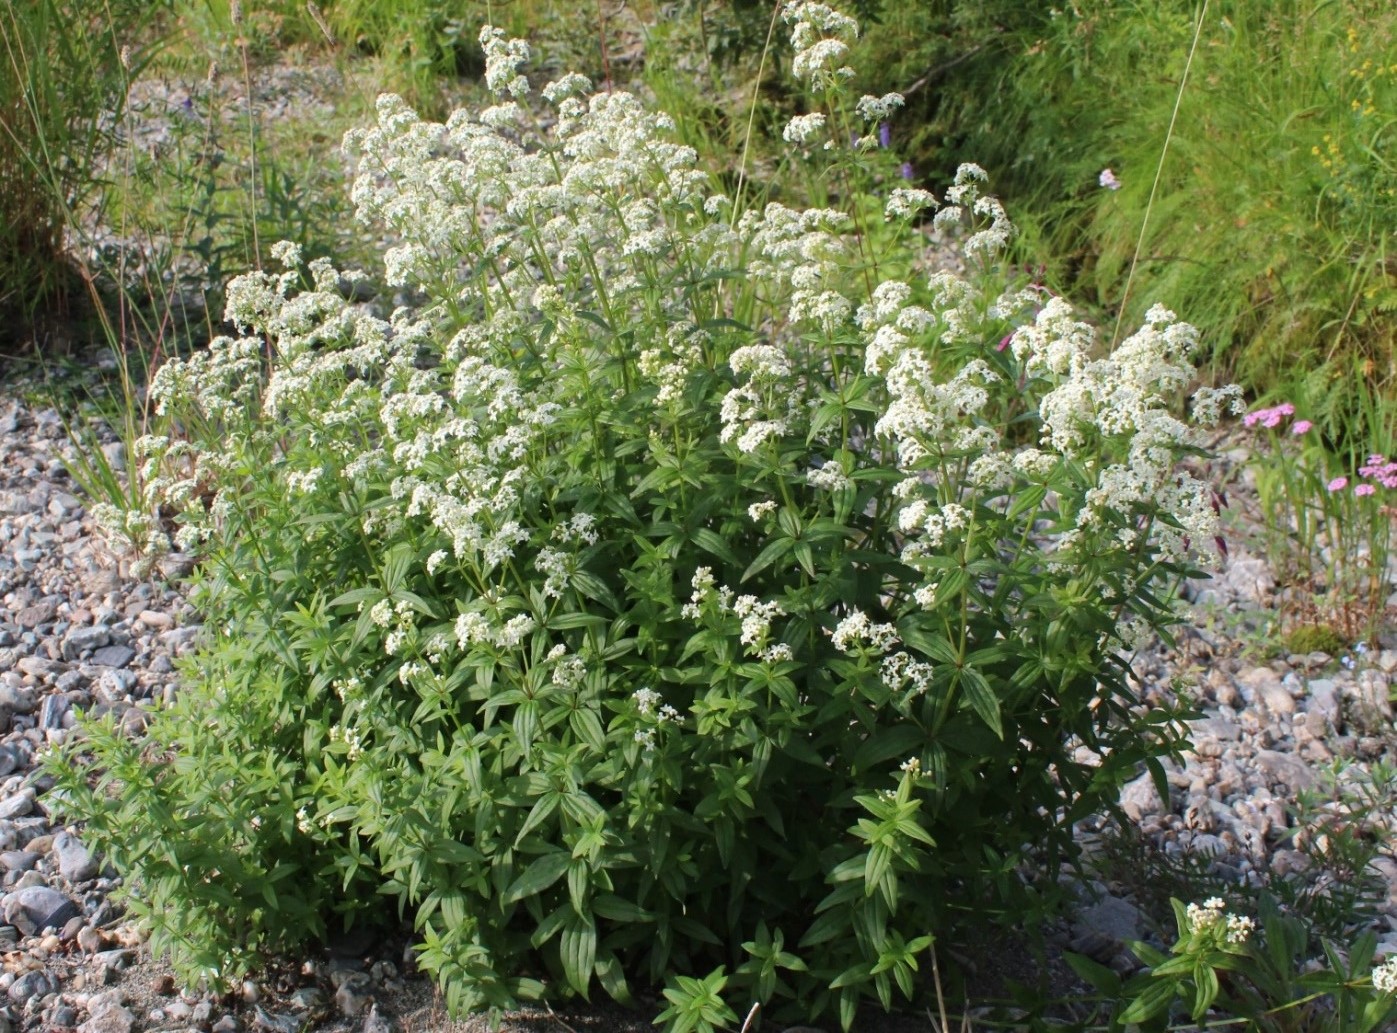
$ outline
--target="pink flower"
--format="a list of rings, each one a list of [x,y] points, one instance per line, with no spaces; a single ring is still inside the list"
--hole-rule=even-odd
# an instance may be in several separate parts
[[[1260,423],[1267,428],[1274,428],[1278,426],[1282,418],[1293,414],[1295,410],[1293,404],[1286,402],[1273,407],[1255,410],[1244,417],[1244,425],[1248,428]],[[1307,421],[1299,421],[1306,422],[1306,430],[1311,426]]]
[[[1332,493],[1344,489],[1349,483],[1347,477],[1340,476],[1333,479],[1327,484],[1327,490]]]
[[[1307,420],[1299,420],[1294,423],[1291,429],[1291,433],[1298,436],[1306,433],[1312,428],[1313,424]]]
[[[1372,484],[1366,483],[1362,483],[1354,486],[1354,494],[1358,496],[1367,496],[1372,495],[1376,492],[1376,488]]]
[[[1098,182],[1101,187],[1114,191],[1120,189],[1121,183],[1114,173],[1110,168],[1105,168],[1099,175]]]

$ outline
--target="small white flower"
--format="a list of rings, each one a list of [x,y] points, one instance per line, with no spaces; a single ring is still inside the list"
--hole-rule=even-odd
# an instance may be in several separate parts
[[[1389,995],[1397,995],[1397,957],[1391,957],[1381,965],[1373,969],[1371,973],[1371,979],[1374,989],[1381,993]]]
[[[788,122],[783,131],[783,139],[789,142],[800,144],[806,143],[820,132],[826,124],[826,116],[818,111],[804,115],[795,116]]]
[[[764,518],[774,512],[778,507],[777,501],[772,500],[767,500],[760,502],[751,504],[748,508],[748,514],[750,519],[754,522],[759,522]]]
[[[862,96],[856,105],[856,110],[860,117],[869,122],[880,122],[888,120],[894,111],[905,106],[905,99],[901,93],[892,92],[879,97],[868,95]]]

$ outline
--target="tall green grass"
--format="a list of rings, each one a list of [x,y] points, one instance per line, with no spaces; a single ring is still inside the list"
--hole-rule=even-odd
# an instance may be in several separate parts
[[[26,0],[0,7],[0,313],[6,336],[26,337],[39,313],[62,312],[84,288],[67,255],[67,231],[80,226],[79,213],[98,190],[102,155],[111,143],[111,128],[123,107],[128,86],[160,41],[150,26],[167,5],[163,0]],[[0,337],[0,350],[11,351],[17,342]]]
[[[1380,0],[1333,0],[1329,2],[1213,0],[1207,14],[1132,287],[1126,320],[1157,300],[1186,308],[1203,331],[1218,375],[1236,375],[1258,395],[1304,392],[1324,400],[1315,416],[1331,434],[1363,415],[1363,402],[1349,387],[1359,381],[1391,399],[1397,379],[1397,7]],[[979,155],[1007,197],[1030,216],[1023,251],[1058,288],[1111,310],[1121,302],[1200,4],[1178,0],[1074,0],[1055,15],[994,36],[992,48],[949,74],[923,137],[936,148]],[[1122,185],[1113,191],[1098,184],[1103,169],[1111,168]]]

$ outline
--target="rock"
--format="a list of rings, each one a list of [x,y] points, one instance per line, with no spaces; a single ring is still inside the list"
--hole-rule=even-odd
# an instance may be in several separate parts
[[[57,988],[57,982],[51,974],[41,968],[26,973],[18,977],[10,986],[7,992],[8,999],[18,1005],[23,1005],[31,999],[55,992]]]
[[[1349,702],[1349,723],[1359,732],[1365,734],[1382,734],[1390,731],[1393,714],[1388,682],[1385,676],[1371,669],[1360,670],[1355,681],[1344,685]]]
[[[1074,925],[1078,931],[1094,933],[1110,938],[1118,944],[1123,944],[1141,939],[1143,924],[1141,912],[1131,903],[1121,898],[1108,895],[1100,900],[1080,909],[1075,916]]]
[[[360,1014],[368,1003],[368,998],[357,989],[346,982],[335,993],[334,999],[336,1007],[344,1016],[352,1018]]]
[[[24,935],[33,935],[48,927],[62,928],[68,920],[80,914],[77,905],[64,894],[45,886],[32,886],[7,894],[0,903],[0,910],[6,922],[14,926]]]
[[[375,1002],[370,1008],[360,1033],[396,1033],[396,1023],[381,1014]],[[801,1027],[796,1027],[797,1031]]]
[[[78,1027],[78,1033],[132,1033],[136,1022],[135,1015],[123,1005],[113,1001],[104,1005],[95,1012],[89,1002],[89,1018]]]
[[[239,1033],[240,1026],[236,1018],[231,1013],[223,1016],[211,1026],[211,1033]]]
[[[116,668],[124,668],[136,657],[136,651],[126,646],[107,646],[92,652],[91,661],[94,665]]]
[[[20,873],[32,870],[41,858],[39,853],[29,850],[18,851],[12,850],[0,853],[0,866],[9,871]]]
[[[79,626],[71,629],[63,639],[61,654],[64,660],[72,661],[78,659],[85,653],[107,646],[110,642],[110,631],[104,626]]]
[[[275,1014],[267,1011],[257,1004],[254,1008],[254,1024],[255,1028],[268,1031],[268,1033],[297,1033],[302,1027],[302,1021],[294,1016]]]
[[[1311,788],[1315,783],[1315,775],[1308,765],[1291,754],[1273,750],[1258,750],[1254,758],[1258,769],[1273,781],[1284,783],[1293,791]]]
[[[70,833],[62,832],[53,839],[52,852],[56,856],[60,874],[71,883],[80,883],[95,878],[99,870],[98,862],[81,842]]]
[[[323,993],[318,987],[311,986],[300,988],[290,995],[289,1002],[296,1009],[309,1012],[317,1012],[323,1010],[325,1006],[325,997]]]
[[[1147,815],[1159,813],[1165,809],[1150,773],[1146,772],[1122,787],[1119,800],[1121,808],[1128,817],[1137,822]]]
[[[17,793],[0,801],[0,820],[7,820],[25,816],[33,811],[36,798],[35,790],[29,786]]]
[[[15,616],[15,623],[25,629],[32,629],[52,621],[56,614],[56,607],[54,603],[46,601],[22,608]]]

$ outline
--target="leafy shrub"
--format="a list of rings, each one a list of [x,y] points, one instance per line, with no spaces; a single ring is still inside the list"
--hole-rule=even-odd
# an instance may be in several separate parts
[[[852,23],[826,7],[794,6],[795,66],[821,107],[789,126],[788,137],[846,208],[745,210],[712,190],[665,116],[571,75],[545,86],[546,119],[523,107],[525,44],[482,33],[496,106],[430,124],[392,95],[380,99],[378,126],[349,135],[359,215],[392,232],[386,275],[420,302],[383,320],[348,302],[330,262],[278,245],[286,273],[241,276],[228,289],[228,316],[240,333],[160,370],[152,390],[189,439],[144,441],[153,503],[182,511],[178,543],[204,555],[196,596],[211,629],[176,704],[155,714],[146,744],[88,722],[88,765],[53,766],[92,837],[141,888],[131,899],[186,974],[222,977],[325,931],[329,921],[374,921],[385,894],[413,916],[421,955],[457,1012],[598,985],[620,1001],[634,982],[666,981],[671,1029],[705,1029],[734,1018],[726,1001],[773,1000],[792,1013],[852,1020],[861,1001],[914,995],[918,956],[960,916],[1028,904],[1020,864],[1053,866],[1071,851],[1070,820],[1111,803],[1121,782],[1181,741],[1176,712],[1141,705],[1124,675],[1138,634],[1167,621],[1169,584],[1215,551],[1211,490],[1179,467],[1191,430],[1170,408],[1191,380],[1194,332],[1161,309],[1109,356],[1062,300],[1010,286],[995,259],[1011,226],[966,165],[935,218],[944,229],[970,221],[967,277],[931,271],[918,218],[935,203],[886,173],[874,130],[897,100],[847,97],[841,67]],[[1237,392],[1202,390],[1194,416],[1207,423]],[[158,532],[153,513],[107,514],[135,536]]]

